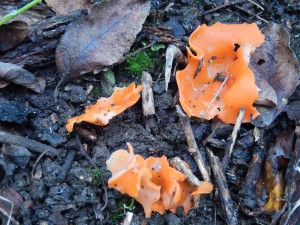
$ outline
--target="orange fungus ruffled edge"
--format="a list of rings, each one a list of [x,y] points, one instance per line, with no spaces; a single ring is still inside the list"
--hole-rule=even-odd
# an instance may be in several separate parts
[[[225,24],[217,23],[211,26],[201,25],[191,35],[189,39],[189,44],[192,50],[187,47],[188,55],[188,66],[183,70],[177,72],[176,77],[179,90],[180,102],[184,110],[188,115],[207,119],[211,119],[217,116],[225,123],[235,123],[240,108],[246,107],[245,115],[242,122],[250,122],[251,118],[254,118],[260,114],[253,105],[254,101],[258,98],[258,92],[253,72],[248,66],[250,58],[256,47],[260,46],[264,41],[264,36],[260,31],[256,24]]]
[[[112,176],[108,182],[109,187],[116,189],[122,193],[135,198],[143,207],[147,218],[151,217],[152,212],[156,212],[163,214],[166,210],[170,210],[175,214],[179,206],[183,207],[183,214],[187,214],[189,210],[194,207],[201,194],[206,194],[211,192],[213,188],[212,183],[204,181],[198,186],[193,186],[186,181],[186,177],[180,172],[170,166],[167,158],[163,156],[159,158],[151,157],[145,160],[142,156],[134,154],[132,146],[128,143],[128,151],[123,149],[113,152],[110,157],[106,162],[108,170],[111,170]]]
[[[96,104],[90,106],[86,109],[84,114],[69,119],[66,127],[69,132],[72,132],[75,123],[79,123],[83,121],[97,125],[102,126],[107,125],[110,119],[121,113],[136,103],[140,97],[139,93],[140,93],[143,88],[142,85],[138,85],[136,88],[134,83],[132,83],[127,87],[121,88],[115,87],[112,96],[109,98],[100,98]]]

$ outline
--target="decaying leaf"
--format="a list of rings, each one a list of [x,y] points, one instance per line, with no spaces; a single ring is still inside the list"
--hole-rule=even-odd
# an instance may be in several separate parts
[[[267,160],[265,163],[265,181],[269,195],[269,197],[264,207],[265,210],[273,212],[281,208],[283,204],[283,197],[285,189],[285,185],[284,174],[287,168],[290,159],[290,155],[292,151],[294,140],[294,132],[285,132],[279,135],[277,139],[275,145],[269,149]]]
[[[284,214],[279,224],[282,225],[295,225],[300,224],[300,219],[299,215],[300,211],[300,194],[299,190],[300,184],[300,140],[299,131],[300,131],[299,127],[296,127],[295,132],[297,135],[297,139],[295,143],[295,146],[293,154],[286,173],[285,179],[287,182],[286,186],[285,197],[288,203],[291,207],[288,207],[288,209]]]
[[[88,10],[91,8],[92,4],[90,0],[50,0],[45,0],[48,6],[49,6],[58,14],[67,14],[76,10],[80,9],[84,9]]]
[[[40,78],[36,78],[33,74],[19,66],[9,63],[4,63],[0,62],[0,83],[2,88],[11,83],[17,84],[39,93],[43,93],[43,92],[45,88],[45,79],[41,77]]]
[[[140,31],[145,20],[150,10],[150,1],[144,0],[105,0],[94,4],[89,14],[84,18],[70,24],[67,28],[56,51],[56,62],[59,72],[62,77],[60,84],[61,85],[79,77],[81,73],[88,71],[92,71],[98,68],[103,68],[119,62],[124,59],[124,55],[130,48],[134,41],[136,36]]]
[[[285,28],[281,25],[275,24],[273,23],[266,27],[262,31],[266,37],[264,44],[257,48],[251,59],[250,66],[258,78],[262,78],[269,83],[271,87],[275,90],[277,97],[277,107],[258,106],[257,108],[261,115],[251,122],[258,127],[264,127],[270,125],[276,117],[283,109],[287,103],[289,98],[295,90],[298,84],[299,76],[300,73],[299,64],[295,55],[289,46],[289,35]]]
[[[16,46],[22,42],[27,36],[29,32],[29,27],[31,23],[31,20],[27,17],[23,15],[18,15],[17,17],[13,18],[10,22],[10,23],[0,26],[0,52],[6,51]],[[1,18],[5,15],[11,11],[12,10],[2,10],[0,7],[0,18]]]

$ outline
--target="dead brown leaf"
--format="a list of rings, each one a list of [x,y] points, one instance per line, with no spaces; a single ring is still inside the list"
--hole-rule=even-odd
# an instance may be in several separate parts
[[[288,131],[282,133],[277,137],[275,145],[269,149],[267,159],[265,163],[265,181],[269,196],[269,197],[264,207],[265,210],[273,212],[281,208],[283,204],[283,200],[285,188],[285,184],[284,175],[286,171],[292,153],[294,142],[294,131]]]
[[[266,37],[264,44],[257,48],[251,59],[250,65],[257,77],[262,78],[268,82],[275,91],[277,96],[277,107],[269,107],[261,106],[257,108],[261,115],[252,122],[255,126],[262,127],[270,125],[287,103],[289,98],[295,90],[298,84],[299,76],[300,73],[299,64],[296,57],[290,48],[289,45],[290,36],[286,29],[281,25],[272,23],[262,30],[262,31]]]
[[[142,28],[142,26],[150,10],[150,1],[144,0],[105,0],[94,4],[89,15],[80,20],[71,23],[67,28],[56,51],[56,62],[59,72],[62,77],[59,86],[79,77],[84,72],[106,67],[124,60],[124,54],[128,52],[136,37]]]
[[[58,14],[67,14],[79,9],[84,9],[89,10],[92,6],[92,4],[90,0],[50,0],[45,0],[48,6],[49,6]]]
[[[31,23],[31,20],[27,17],[23,15],[18,15],[17,17],[13,18],[11,22],[7,24],[0,26],[0,52],[6,51],[17,46],[19,44],[26,38],[29,32],[29,27]],[[7,9],[3,11],[0,7],[0,18],[1,18],[11,11]]]
[[[43,92],[45,88],[45,79],[41,77],[42,78],[36,78],[33,74],[17,65],[9,63],[6,63],[0,62],[0,83],[2,88],[10,83],[12,83],[20,85],[34,91],[38,93],[43,93]],[[5,85],[2,84],[7,84]]]

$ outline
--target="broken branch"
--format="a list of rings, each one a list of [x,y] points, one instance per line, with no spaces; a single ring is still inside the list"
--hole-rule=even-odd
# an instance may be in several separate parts
[[[226,178],[222,169],[221,163],[218,157],[215,156],[211,150],[207,147],[206,149],[214,177],[215,177],[216,185],[219,193],[219,197],[221,201],[223,209],[224,209],[226,215],[226,220],[227,224],[231,225],[235,225],[238,224],[236,214],[233,203],[227,184]]]
[[[21,146],[33,151],[40,153],[47,151],[47,155],[54,156],[58,155],[58,151],[50,146],[37,142],[37,141],[9,133],[4,131],[0,131],[0,142],[6,144],[16,145]]]
[[[232,136],[231,134],[232,139],[231,143],[230,143],[229,147],[226,148],[224,157],[222,161],[222,167],[224,172],[226,172],[227,167],[230,161],[232,152],[237,138],[238,133],[240,129],[242,121],[244,117],[246,109],[245,107],[242,107],[239,112],[238,117],[237,117],[235,125],[233,129]]]
[[[185,134],[187,142],[189,147],[188,149],[189,153],[193,156],[198,166],[200,172],[202,176],[205,181],[210,181],[209,173],[208,172],[205,165],[204,161],[200,152],[194,136],[193,133],[188,116],[184,113],[179,105],[176,105],[176,110],[179,116],[180,120],[180,121],[184,129]]]
[[[175,168],[186,176],[187,181],[191,184],[195,186],[199,186],[201,182],[199,180],[192,172],[184,163],[179,157],[174,157],[171,161],[171,163]]]

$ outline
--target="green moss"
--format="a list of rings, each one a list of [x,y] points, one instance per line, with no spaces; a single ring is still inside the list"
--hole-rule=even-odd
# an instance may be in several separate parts
[[[101,185],[101,184],[103,180],[107,180],[110,176],[110,172],[104,168],[89,168],[87,171],[90,173],[93,179],[93,183],[97,186]]]
[[[117,205],[119,210],[110,214],[110,216],[113,222],[120,222],[124,217],[127,212],[131,212],[134,208],[134,204],[135,202],[134,198],[131,198],[131,202],[129,204],[128,199],[129,198],[122,198],[117,201]]]
[[[153,55],[153,53],[149,51],[141,51],[141,52],[134,56],[127,59],[126,60],[127,69],[133,74],[136,76],[140,77],[142,73],[142,71],[146,70],[150,72],[150,73],[154,71],[154,60],[152,59]]]

